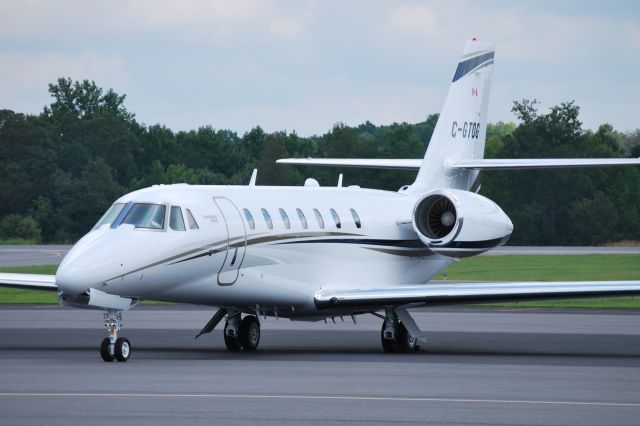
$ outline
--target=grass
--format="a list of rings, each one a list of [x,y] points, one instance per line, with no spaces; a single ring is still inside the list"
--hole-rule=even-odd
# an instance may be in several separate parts
[[[18,289],[0,287],[0,304],[58,304],[56,292],[50,291],[23,290]],[[0,267],[0,272],[20,273],[41,274],[54,275],[57,269],[57,265],[46,265],[42,266],[28,266],[6,267]]]
[[[558,255],[550,256],[540,255],[523,256],[513,255],[511,256],[482,256],[465,259],[452,265],[436,278],[452,280],[505,281],[534,281],[629,280],[640,280],[640,255]],[[635,297],[624,297],[533,302],[524,302],[488,305],[491,306],[536,308],[540,307],[555,308],[611,308],[640,309],[640,296]],[[57,303],[56,293],[49,292],[0,288],[0,304],[15,303]],[[55,274],[57,266],[50,265],[46,266],[0,267],[0,272],[47,274]]]

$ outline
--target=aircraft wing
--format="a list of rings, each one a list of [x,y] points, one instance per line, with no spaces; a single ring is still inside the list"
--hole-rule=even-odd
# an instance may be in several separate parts
[[[577,159],[488,159],[466,160],[457,160],[452,162],[448,167],[465,169],[486,170],[525,169],[551,168],[586,167],[616,166],[635,165],[640,165],[640,158],[618,158],[614,159],[610,158],[581,158]]]
[[[501,282],[455,283],[444,281],[434,281],[421,285],[399,285],[379,288],[344,290],[322,290],[315,294],[315,303],[318,308],[363,307],[376,307],[412,304],[419,304],[433,306],[521,301],[632,295],[640,295],[640,281],[592,281],[570,282]]]
[[[14,273],[0,273],[0,287],[10,287],[23,289],[57,291],[55,275],[28,274]]]
[[[640,165],[640,158],[580,158],[576,159],[485,159],[455,160],[445,163],[445,167],[455,169],[496,170],[554,168],[583,167],[617,166]],[[418,170],[423,163],[423,159],[348,159],[326,158],[289,158],[276,160],[276,163],[297,165],[343,167],[370,168]]]
[[[275,162],[279,164],[306,165],[319,166],[342,167],[371,168],[393,169],[418,170],[423,163],[423,159],[348,159],[326,158],[290,158],[286,159],[280,159]]]

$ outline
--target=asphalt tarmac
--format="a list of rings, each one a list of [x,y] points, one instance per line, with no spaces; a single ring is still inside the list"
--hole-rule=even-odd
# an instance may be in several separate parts
[[[337,322],[305,323],[271,319],[263,321],[260,349],[253,353],[228,353],[224,347],[219,329],[194,341],[193,337],[213,313],[205,307],[144,306],[125,313],[122,334],[132,341],[133,353],[128,363],[103,363],[97,349],[105,333],[100,312],[48,306],[9,306],[0,308],[0,423],[10,425],[109,425],[134,423],[138,425],[215,424],[279,425],[320,424],[418,424],[637,425],[640,418],[640,312],[509,310],[465,308],[412,311],[418,324],[428,335],[428,342],[419,353],[384,354],[379,342],[380,319],[369,315]]]
[[[7,266],[46,265],[59,264],[72,246],[67,245],[38,245],[34,246],[0,246],[0,267]],[[548,255],[569,254],[573,255],[588,254],[640,254],[640,247],[546,247],[524,246],[502,246],[491,250],[483,255]]]

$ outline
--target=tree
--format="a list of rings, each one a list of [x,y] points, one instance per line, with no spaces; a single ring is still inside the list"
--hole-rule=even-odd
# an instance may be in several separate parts
[[[7,240],[24,240],[39,243],[41,239],[41,232],[37,222],[30,216],[21,216],[16,214],[12,214],[4,217],[0,222],[0,239]]]
[[[285,147],[285,141],[287,138],[286,132],[277,132],[267,136],[265,146],[261,157],[257,164],[258,174],[257,183],[261,185],[291,185],[300,184],[302,180],[301,176],[293,167],[289,166],[276,165],[275,160],[282,158],[288,158],[289,154]]]
[[[105,93],[96,85],[94,81],[84,80],[82,82],[74,81],[67,77],[58,79],[56,83],[49,84],[49,92],[56,100],[43,110],[45,115],[57,121],[65,121],[69,119],[89,119],[99,115],[111,115],[132,123],[135,114],[128,112],[124,105],[125,95],[120,95],[110,89]]]

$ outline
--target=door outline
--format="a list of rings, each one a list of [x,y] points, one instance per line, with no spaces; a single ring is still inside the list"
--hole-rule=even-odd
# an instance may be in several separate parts
[[[226,197],[213,197],[214,203],[220,212],[227,232],[227,245],[224,260],[217,274],[217,283],[221,286],[227,286],[232,285],[236,282],[239,275],[239,270],[245,258],[247,244],[246,227],[240,211],[236,205],[231,200]],[[241,231],[243,235],[236,237],[231,233],[234,231],[240,231],[239,227],[229,226],[234,223],[233,218],[236,218],[242,226]],[[241,241],[231,243],[235,240],[243,239],[243,244],[237,244]],[[229,272],[232,279],[221,279],[222,274],[225,278],[229,278]],[[232,271],[236,271],[234,275]]]

